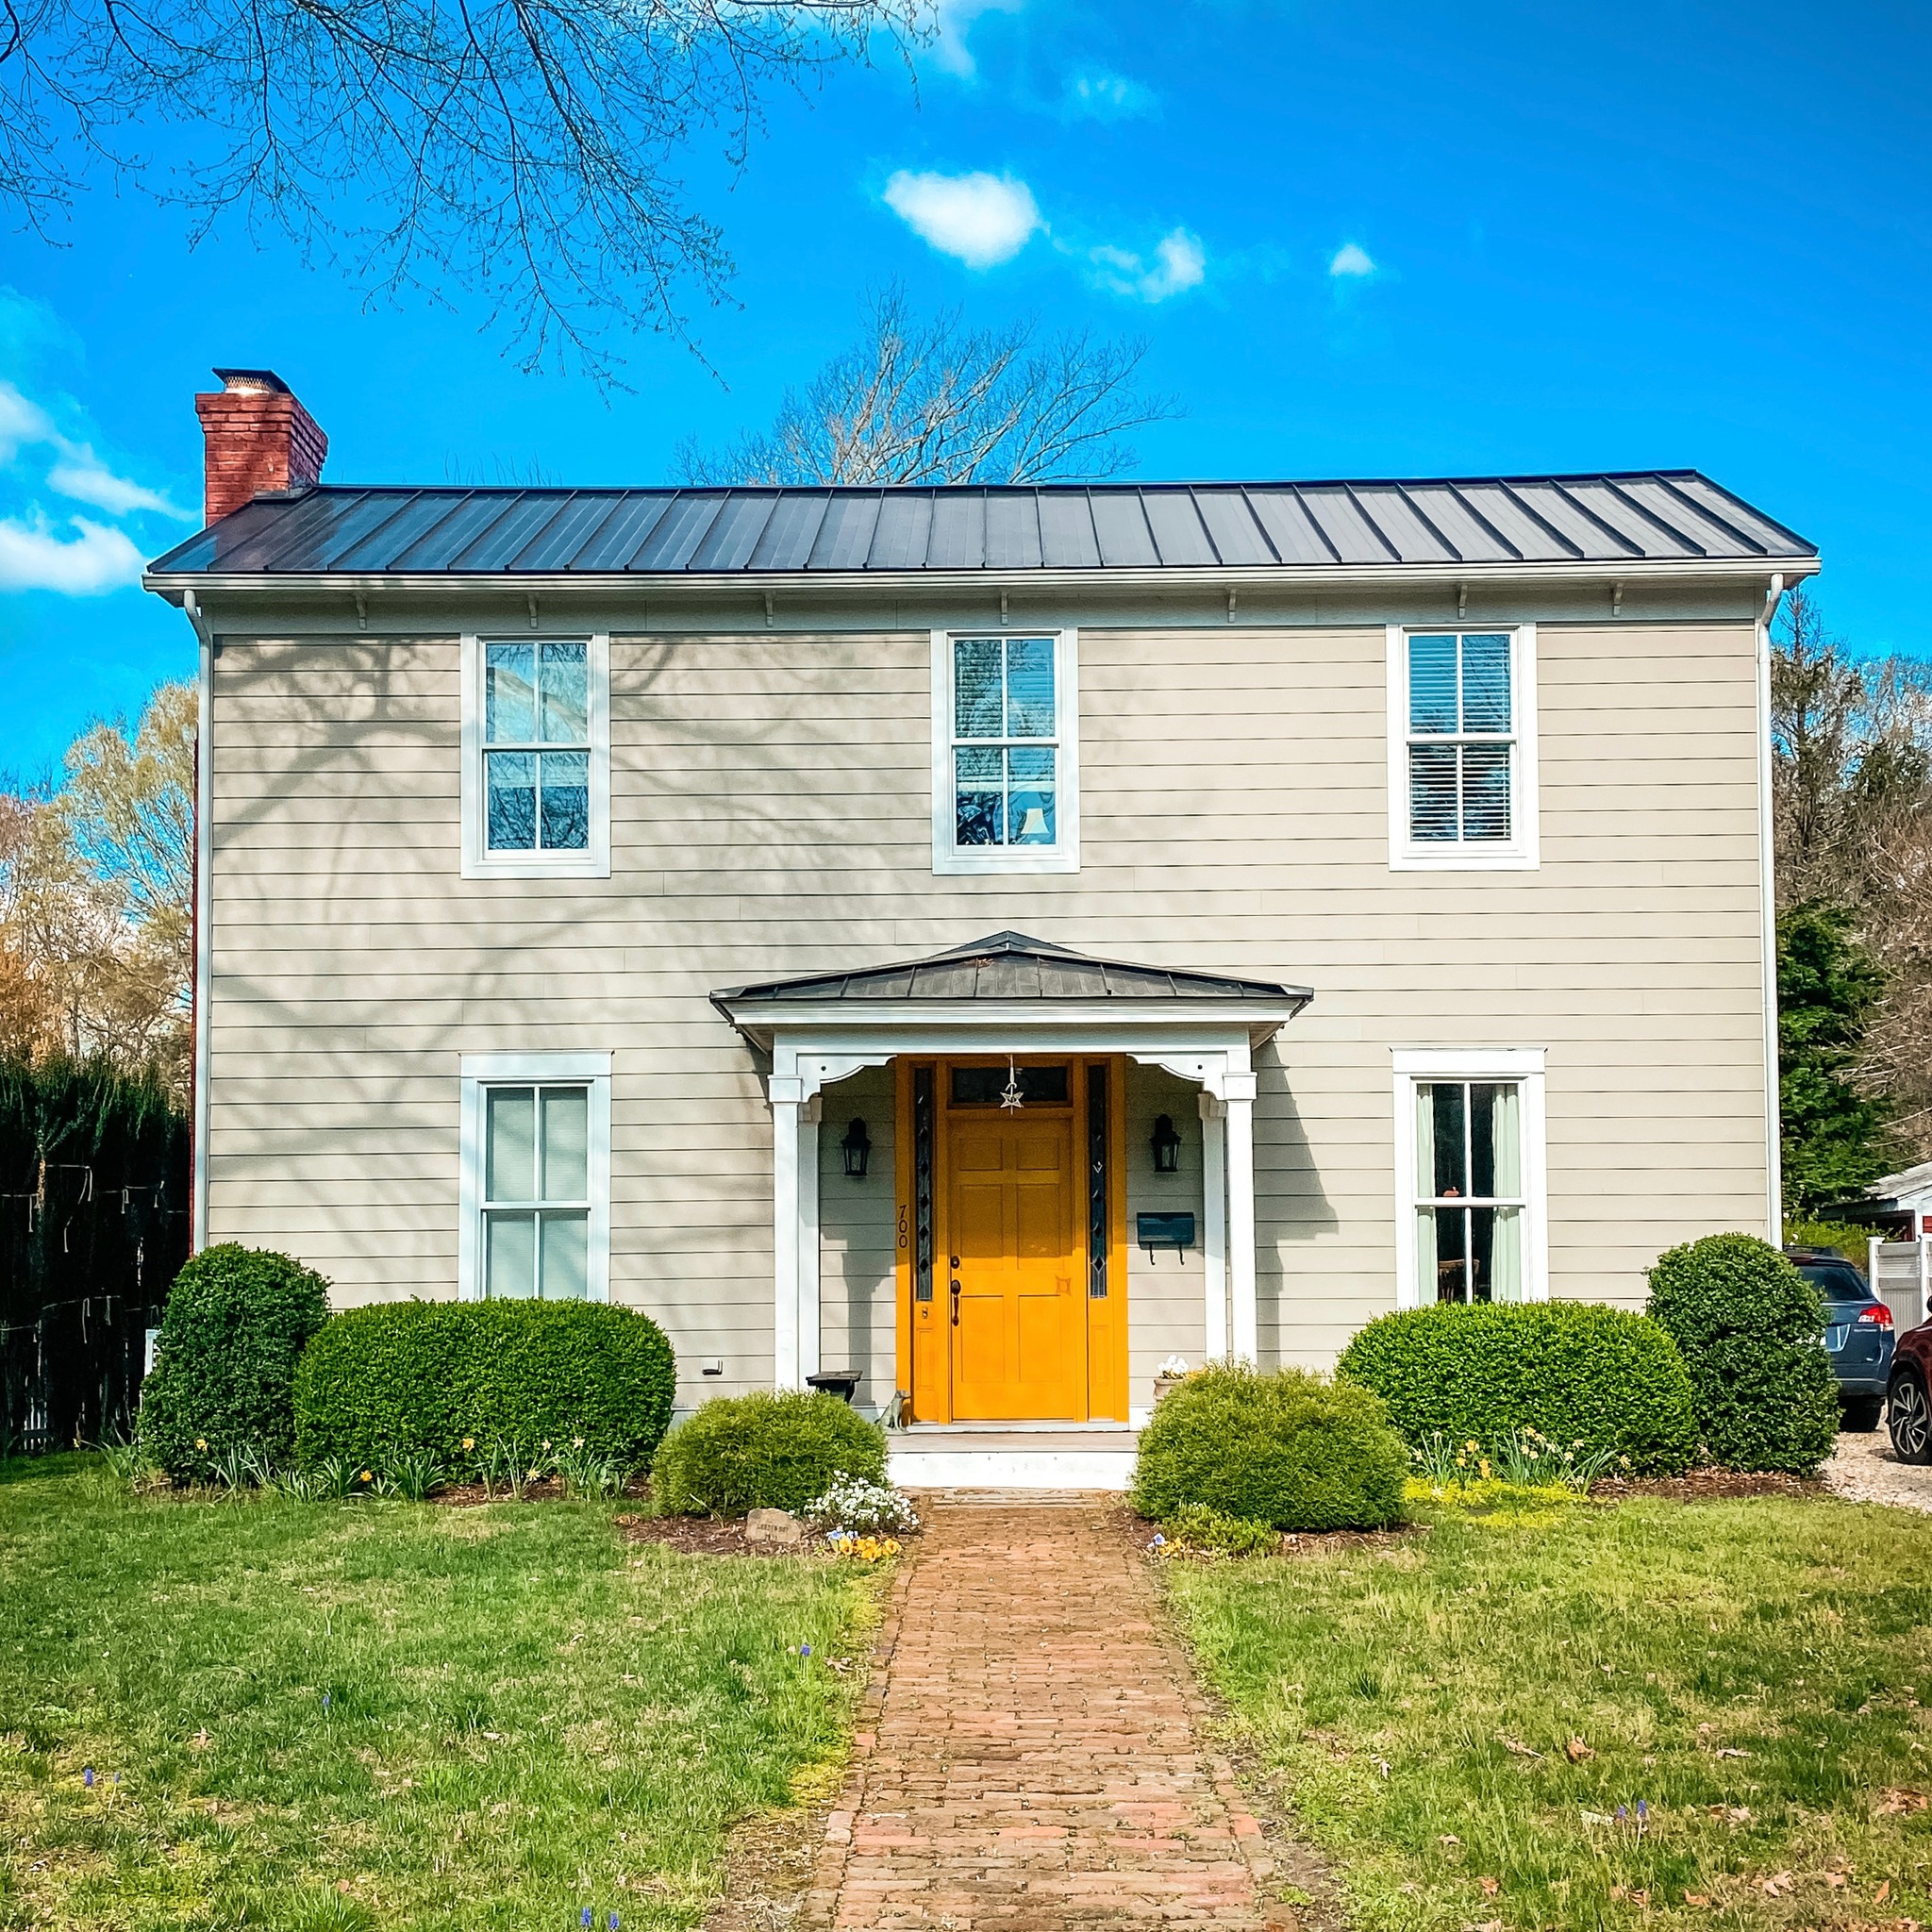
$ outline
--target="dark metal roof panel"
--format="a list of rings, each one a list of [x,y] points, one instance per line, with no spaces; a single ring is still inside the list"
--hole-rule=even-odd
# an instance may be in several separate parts
[[[854,572],[865,569],[872,550],[884,496],[882,492],[870,491],[855,494],[841,492],[829,496],[821,528],[813,545],[808,569],[834,572]]]
[[[1111,491],[1089,491],[1089,499],[1103,565],[1117,568],[1144,568],[1158,566],[1160,562],[1141,494]]]
[[[1161,565],[1168,567],[1207,566],[1220,561],[1191,491],[1186,489],[1150,489],[1141,492],[1141,503],[1145,512]]]
[[[675,497],[632,558],[628,569],[640,572],[673,572],[685,570],[727,499],[724,492],[682,492]]]
[[[986,562],[990,568],[999,570],[1027,570],[1040,568],[1042,556],[1041,519],[1041,506],[1037,491],[1001,490],[989,492],[986,501]]]
[[[866,567],[876,570],[909,571],[925,568],[930,543],[932,507],[932,493],[924,491],[882,493],[877,521]]]
[[[734,492],[724,500],[701,544],[692,554],[688,568],[700,572],[736,572],[746,568],[772,516],[777,493]]]
[[[1098,568],[1102,562],[1090,493],[1084,491],[1041,492],[1038,497],[1043,566],[1049,569],[1076,570]]]
[[[553,572],[571,568],[578,553],[585,549],[624,501],[621,495],[610,491],[586,491],[572,492],[553,523],[537,532],[508,562],[509,570]]]
[[[1234,567],[1263,567],[1276,564],[1280,559],[1258,521],[1244,491],[1239,488],[1202,487],[1194,491],[1196,504],[1219,562]]]
[[[1247,494],[1259,525],[1285,564],[1323,566],[1341,561],[1340,554],[1314,520],[1301,495],[1292,486],[1250,488]]]
[[[1113,484],[936,488],[620,490],[319,487],[299,497],[260,497],[157,560],[156,575],[484,574],[994,571],[1239,568],[1665,561],[1813,559],[1807,541],[1691,470],[1584,475],[1157,485]]]
[[[786,492],[774,495],[771,514],[759,537],[748,567],[758,571],[799,571],[809,567],[815,541],[825,518],[829,498],[820,491]]]
[[[569,503],[567,495],[547,493],[525,496],[476,535],[464,550],[450,558],[446,567],[464,572],[512,570],[521,552],[531,544],[547,545],[548,533]]]
[[[931,523],[924,563],[929,568],[956,570],[978,570],[988,561],[987,508],[984,494],[973,491],[954,492],[935,492],[931,500]]]

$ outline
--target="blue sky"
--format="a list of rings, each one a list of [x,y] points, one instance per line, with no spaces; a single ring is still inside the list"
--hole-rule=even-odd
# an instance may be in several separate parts
[[[781,394],[851,337],[862,290],[897,276],[920,305],[1146,337],[1149,378],[1188,411],[1139,438],[1141,475],[1281,477],[1698,466],[1823,545],[1826,616],[1862,648],[1932,654],[1921,587],[1932,518],[1927,75],[1932,29],[1923,9],[1855,6],[1289,4],[957,0],[914,84],[895,59],[837,72],[807,100],[774,98],[768,132],[735,182],[702,150],[690,177],[738,261],[732,305],[694,316],[709,367],[661,336],[630,345],[625,394],[575,376],[522,375],[478,301],[366,305],[341,276],[233,228],[191,251],[180,214],[104,188],[80,203],[58,247],[14,233],[0,257],[0,658],[10,699],[0,769],[34,776],[92,716],[133,708],[155,681],[191,669],[186,621],[127,585],[135,562],[193,527],[201,456],[191,397],[216,361],[278,369],[330,434],[329,477],[344,481],[658,481],[687,433],[711,443],[767,420]]]

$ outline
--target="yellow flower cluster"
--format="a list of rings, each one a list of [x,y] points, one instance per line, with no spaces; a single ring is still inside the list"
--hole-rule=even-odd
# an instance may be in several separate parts
[[[846,1533],[829,1538],[835,1555],[865,1561],[878,1561],[898,1555],[901,1546],[895,1538]]]

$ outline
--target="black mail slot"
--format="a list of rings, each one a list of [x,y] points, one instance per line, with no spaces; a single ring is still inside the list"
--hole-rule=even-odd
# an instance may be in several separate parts
[[[1158,1247],[1171,1247],[1183,1254],[1196,1240],[1195,1215],[1191,1212],[1141,1212],[1137,1215],[1138,1238],[1140,1243],[1151,1255]]]

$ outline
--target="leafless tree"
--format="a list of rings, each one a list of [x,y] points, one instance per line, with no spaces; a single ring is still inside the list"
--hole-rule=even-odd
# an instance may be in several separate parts
[[[1096,341],[1085,331],[1040,341],[1033,323],[970,331],[956,309],[922,322],[911,318],[904,290],[892,285],[869,301],[865,339],[826,365],[803,392],[788,392],[770,430],[748,435],[714,456],[688,441],[676,453],[687,482],[830,485],[1010,483],[1102,478],[1130,468],[1136,455],[1124,439],[1134,430],[1180,413],[1171,399],[1141,394],[1136,384],[1147,350],[1144,342]]]
[[[741,167],[772,86],[806,87],[837,60],[865,57],[878,35],[905,51],[929,31],[928,0],[0,0],[0,199],[30,226],[46,228],[97,167],[134,180],[190,209],[197,238],[226,213],[288,235],[313,259],[340,261],[371,291],[480,289],[531,366],[549,358],[613,373],[612,338],[637,326],[683,331],[689,295],[717,299],[731,269],[717,225],[691,207],[677,171],[701,135],[715,135],[728,167]],[[152,151],[173,142],[186,159],[164,170]]]
[[[1932,665],[1900,657],[1860,660],[1846,642],[1827,632],[1817,601],[1802,587],[1785,598],[1773,657],[1773,782],[1777,897],[1780,907],[1818,904],[1843,908],[1886,975],[1886,990],[1866,1041],[1862,1075],[1894,1103],[1899,1133],[1923,1154],[1932,1154]]]

